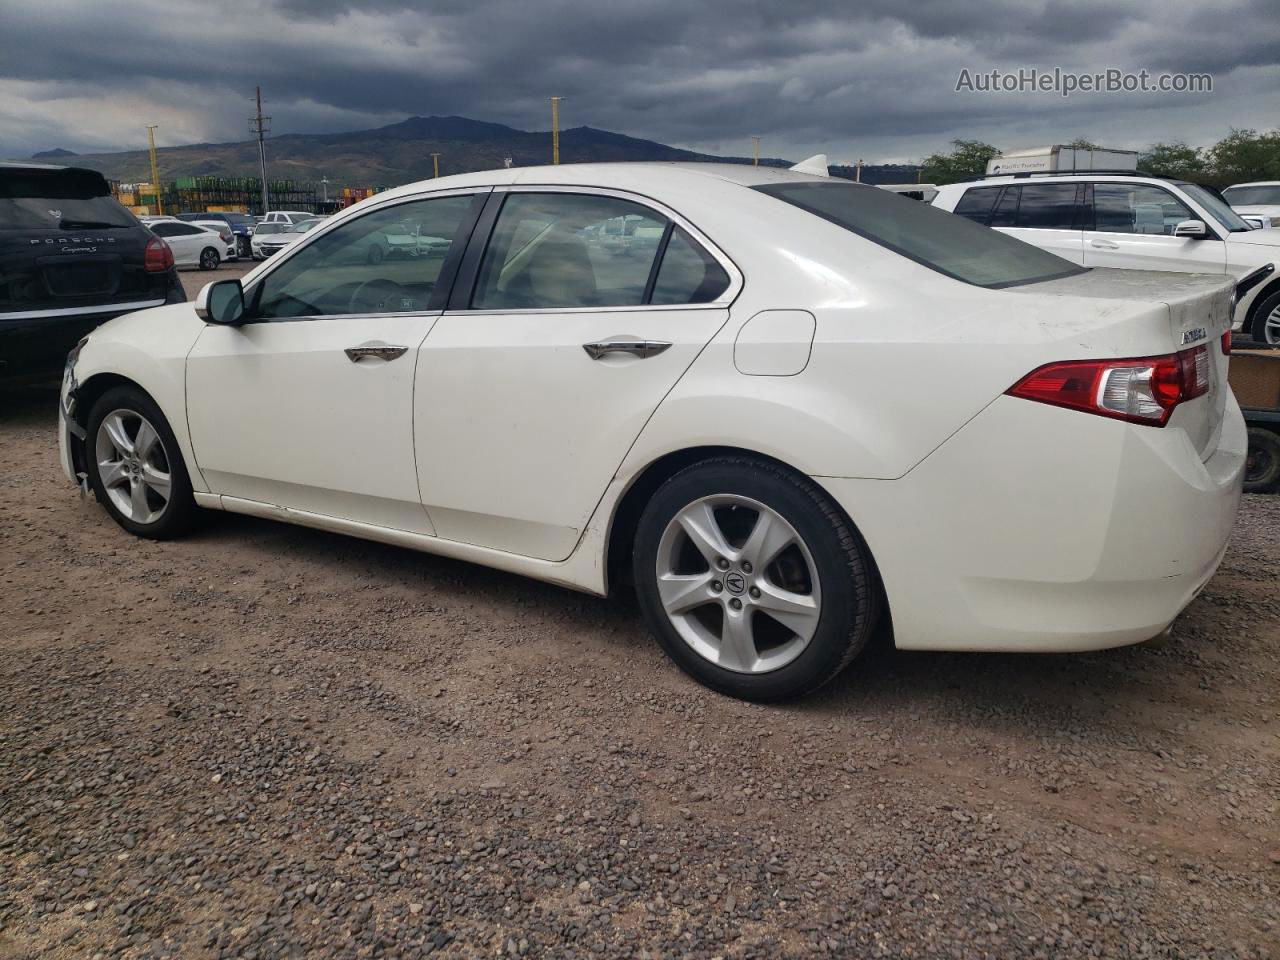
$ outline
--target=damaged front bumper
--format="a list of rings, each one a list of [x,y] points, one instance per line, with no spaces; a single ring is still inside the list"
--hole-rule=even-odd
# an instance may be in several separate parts
[[[82,495],[88,492],[88,477],[85,456],[85,446],[86,432],[80,421],[80,412],[77,405],[78,384],[74,371],[76,359],[87,338],[83,338],[69,354],[65,365],[59,399],[58,422],[59,457],[64,473],[70,481],[80,488]]]

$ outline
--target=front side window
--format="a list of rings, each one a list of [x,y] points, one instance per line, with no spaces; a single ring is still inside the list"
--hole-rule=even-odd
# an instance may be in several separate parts
[[[922,204],[878,188],[850,183],[792,182],[752,188],[805,211],[949,277],[978,286],[997,288],[1025,284],[1083,272],[1083,268],[1030,244],[929,205]]]
[[[1095,230],[1102,232],[1172,236],[1174,227],[1181,221],[1195,218],[1189,208],[1165,189],[1137,183],[1096,183],[1093,188],[1094,200]]]
[[[464,195],[423,199],[383,208],[356,218],[315,239],[275,269],[258,285],[255,317],[266,319],[416,312],[442,308],[447,289],[437,292],[436,283],[446,256],[474,217],[474,206],[483,201],[481,196]],[[289,230],[289,224],[265,225],[280,229],[258,231],[262,234]]]

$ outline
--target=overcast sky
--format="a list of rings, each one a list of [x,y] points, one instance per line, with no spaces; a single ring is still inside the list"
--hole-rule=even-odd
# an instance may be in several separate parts
[[[822,150],[833,162],[913,160],[945,147],[953,137],[980,138],[1009,149],[1086,137],[1122,149],[1175,139],[1209,145],[1235,127],[1275,128],[1280,122],[1280,13],[1275,0],[864,0],[856,4],[805,0],[432,0],[420,4],[394,0],[0,0],[0,156],[20,157],[57,146],[81,152],[142,147],[147,123],[157,123],[160,145],[246,139],[254,83],[261,83],[275,133],[340,131],[378,126],[412,115],[462,115],[534,130],[550,128],[548,95],[563,95],[562,126],[589,125],[713,153],[750,154],[750,135],[760,135],[765,155],[799,158]],[[955,92],[959,71],[1016,70],[1021,67],[1089,72],[1109,69],[1212,73],[1213,92],[1205,94],[1084,94]]]

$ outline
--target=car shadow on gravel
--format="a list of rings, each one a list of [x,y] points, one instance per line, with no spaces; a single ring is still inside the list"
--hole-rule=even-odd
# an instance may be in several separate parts
[[[26,427],[46,427],[56,420],[59,388],[56,382],[30,386],[0,386],[0,425],[7,427],[15,426]]]
[[[1085,740],[1121,722],[1135,701],[1167,697],[1176,687],[1196,688],[1197,666],[1171,654],[1174,648],[1134,647],[1080,654],[1033,654],[949,653],[895,650],[883,629],[846,672],[814,695],[773,708],[819,716],[837,716],[851,711],[908,716],[926,711],[933,717],[971,724],[1065,730]],[[555,617],[558,622],[602,645],[601,653],[624,661],[633,649],[638,655],[626,665],[641,675],[651,670],[653,684],[694,683],[677,675],[677,668],[660,655],[643,625],[633,594],[625,588],[606,600],[471,563],[311,529],[231,514],[213,515],[195,537],[208,543],[229,542],[260,547],[262,562],[276,562],[280,550],[319,565],[339,579],[357,570],[365,585],[447,591],[456,599],[501,608],[515,618],[530,612]],[[712,691],[701,691],[708,698],[719,699]]]

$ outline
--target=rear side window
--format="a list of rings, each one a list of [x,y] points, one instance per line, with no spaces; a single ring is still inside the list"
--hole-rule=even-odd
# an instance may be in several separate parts
[[[649,303],[669,305],[712,302],[725,292],[730,284],[730,278],[722,266],[682,228],[674,227],[657,274]]]
[[[990,223],[991,227],[1013,227],[1017,224],[1018,201],[1020,190],[1019,186],[1010,186],[1005,188],[994,210]]]
[[[762,186],[753,188],[799,208],[947,276],[978,286],[998,288],[1030,283],[1083,272],[1083,268],[1039,248],[961,217],[877,188],[850,183],[795,182]]]
[[[70,230],[124,228],[137,226],[137,221],[111,195],[106,180],[99,174],[85,170],[19,170],[0,171],[0,230]]]
[[[683,230],[649,207],[617,197],[589,194],[514,192],[505,198],[483,258],[471,304],[472,309],[503,310],[640,306],[647,304],[675,305],[715,301],[729,286],[729,277],[719,263]]]
[[[1003,187],[989,187],[971,188],[964,193],[955,207],[954,213],[981,224],[987,225],[990,219],[995,204]]]
[[[1016,223],[1017,227],[1037,229],[1073,229],[1076,223],[1076,205],[1077,185],[1073,183],[1053,184],[1026,184],[1021,187],[1021,194]]]

